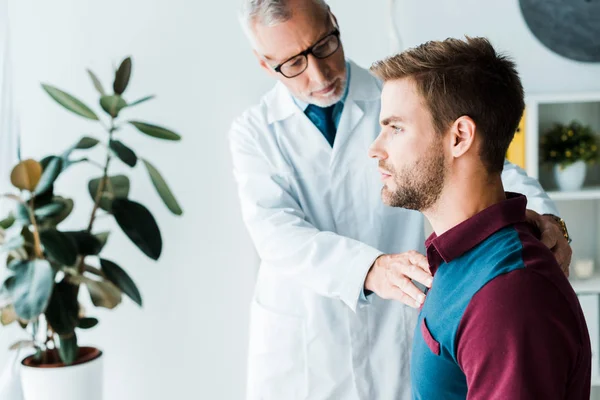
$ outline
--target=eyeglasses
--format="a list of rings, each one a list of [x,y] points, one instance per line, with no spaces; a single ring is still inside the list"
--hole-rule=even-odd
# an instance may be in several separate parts
[[[273,68],[275,72],[280,73],[287,78],[293,78],[303,73],[308,68],[308,55],[311,54],[318,59],[324,59],[334,54],[338,49],[340,45],[340,33],[338,29],[334,29],[334,31],[325,36],[312,46],[304,51],[294,56]]]

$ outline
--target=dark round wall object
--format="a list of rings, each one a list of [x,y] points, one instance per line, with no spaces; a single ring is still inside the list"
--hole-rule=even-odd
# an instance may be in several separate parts
[[[521,11],[530,30],[542,44],[554,52],[570,59],[586,62],[600,62],[600,0],[519,0]]]

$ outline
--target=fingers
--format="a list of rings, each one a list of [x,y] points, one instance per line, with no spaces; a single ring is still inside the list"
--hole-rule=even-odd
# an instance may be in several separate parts
[[[389,262],[391,267],[400,269],[403,274],[429,287],[431,285],[425,283],[432,278],[429,264],[425,256],[415,251],[410,251],[400,254],[392,255]]]
[[[420,283],[430,288],[432,283],[432,277],[428,269],[426,271],[419,266],[414,264],[408,264],[404,262],[396,262],[392,264],[392,271],[396,273],[396,274],[400,274]]]
[[[411,298],[413,305],[416,304],[417,307],[421,305],[425,300],[425,296],[422,291],[417,288],[411,281],[410,279],[405,276],[401,274],[390,271],[388,275],[389,282],[393,286],[392,291],[396,292],[396,288]]]
[[[369,272],[365,281],[365,286],[368,290],[371,286],[381,298],[397,300],[411,307],[418,308],[425,302],[425,294],[411,281],[413,280],[422,284],[427,287],[431,287],[433,279],[431,275],[426,257],[415,251],[405,253],[390,255],[383,255],[378,258]]]
[[[399,301],[404,304],[413,308],[419,308],[422,304],[417,301],[412,297],[397,287],[393,287],[390,291],[390,299],[394,300]]]
[[[548,218],[543,218],[538,215],[536,222],[532,218],[529,222],[534,222],[540,229],[540,239],[544,245],[551,249],[557,261],[565,275],[568,277],[572,254],[572,250],[566,239],[564,237],[562,230],[558,226],[555,221]],[[528,220],[530,216],[528,209]]]
[[[529,223],[539,227],[540,225],[541,215],[536,212],[532,210],[528,209],[526,211],[526,221]]]
[[[555,257],[563,272],[568,277],[570,272],[569,269],[571,261],[572,255],[572,250],[570,246],[564,238],[558,241],[556,246],[553,249],[553,253]]]
[[[415,251],[410,251],[406,253],[406,255],[410,263],[419,267],[423,270],[426,271],[431,277],[431,273],[429,264],[426,257],[423,255]],[[424,282],[418,281],[422,283]]]
[[[549,225],[543,224],[541,231],[541,235],[540,239],[545,246],[551,249],[555,247],[560,239],[565,239],[560,229],[556,225],[552,224],[547,224]]]

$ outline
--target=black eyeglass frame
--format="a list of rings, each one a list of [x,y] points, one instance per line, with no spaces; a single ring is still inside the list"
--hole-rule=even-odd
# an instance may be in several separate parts
[[[312,46],[302,52],[291,57],[279,64],[273,68],[275,72],[279,73],[285,77],[289,79],[296,77],[302,74],[308,67],[308,55],[312,54],[315,58],[320,59],[324,59],[330,57],[338,51],[341,44],[340,36],[340,32],[338,28],[334,28],[334,30],[320,39]],[[294,75],[290,76],[285,75],[281,70],[283,65],[299,56],[303,56],[306,60],[306,65],[304,69],[300,72]],[[313,53],[313,49],[317,47],[328,39],[333,36],[335,36],[337,40],[337,46],[331,53],[324,57],[320,57]]]

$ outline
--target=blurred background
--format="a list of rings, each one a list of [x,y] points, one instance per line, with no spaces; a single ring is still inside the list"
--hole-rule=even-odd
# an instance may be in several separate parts
[[[38,159],[50,153],[62,151],[86,134],[103,135],[96,125],[63,110],[42,90],[41,83],[49,83],[75,95],[98,111],[97,95],[85,70],[90,67],[108,87],[121,60],[131,55],[133,67],[128,96],[133,99],[156,93],[158,98],[128,112],[141,120],[157,121],[183,135],[181,143],[152,141],[132,129],[122,134],[138,154],[152,160],[165,177],[184,211],[181,217],[172,217],[152,188],[145,170],[116,165],[132,177],[131,198],[142,200],[153,213],[161,229],[164,241],[163,253],[158,263],[148,259],[114,228],[104,254],[118,258],[138,286],[145,300],[141,309],[128,298],[115,310],[96,309],[91,313],[101,321],[97,327],[79,334],[80,344],[93,344],[105,351],[105,399],[240,399],[244,398],[248,311],[258,260],[242,221],[231,171],[227,134],[231,121],[270,88],[273,82],[261,71],[237,22],[237,1],[92,0],[4,0],[7,16],[1,28],[8,32],[9,51],[3,53],[4,72],[12,64],[11,90],[3,93],[4,104],[11,103],[11,130],[21,135],[21,157]],[[467,35],[487,36],[497,48],[510,54],[516,61],[527,95],[600,92],[600,63],[575,61],[557,54],[542,44],[528,28],[517,0],[382,1],[329,0],[333,13],[338,17],[347,56],[363,67],[396,51],[428,40]],[[97,171],[84,165],[68,170],[56,183],[56,191],[72,194],[77,207],[63,226],[77,230],[93,204],[87,191],[87,179]],[[9,356],[8,346],[24,335],[19,325],[0,327],[0,369]],[[4,129],[1,155],[14,143]],[[1,172],[4,180],[8,172],[13,160]],[[391,35],[392,19],[399,37]],[[97,226],[113,226],[103,219]],[[561,204],[566,213],[577,214]]]

